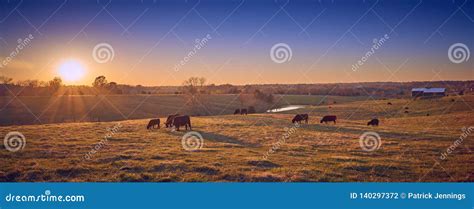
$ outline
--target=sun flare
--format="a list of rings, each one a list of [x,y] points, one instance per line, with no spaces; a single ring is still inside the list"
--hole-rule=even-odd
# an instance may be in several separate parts
[[[79,81],[83,78],[86,73],[85,69],[81,63],[75,60],[68,60],[60,64],[58,70],[59,74],[64,81],[67,82],[73,83]]]

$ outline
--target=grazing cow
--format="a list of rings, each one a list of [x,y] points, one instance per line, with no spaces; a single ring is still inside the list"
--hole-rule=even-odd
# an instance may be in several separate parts
[[[155,128],[155,126],[157,126],[159,130],[160,126],[160,119],[153,119],[151,120],[150,120],[147,126],[147,129]]]
[[[387,105],[392,105],[392,103],[390,102],[388,102]]]
[[[179,116],[179,114],[173,114],[175,115],[170,115],[168,116],[166,121],[165,124],[166,128],[168,128],[172,127],[172,123],[174,118],[177,116]]]
[[[185,116],[178,116],[174,117],[173,121],[172,123],[174,127],[175,127],[178,132],[180,126],[185,126],[186,131],[187,130],[189,125],[189,129],[192,130],[191,125],[190,117],[187,115],[183,115]]]
[[[296,114],[292,120],[292,123],[302,123],[300,122],[304,120],[307,125],[308,121],[308,114]]]
[[[410,112],[408,111],[403,112],[407,114]]]
[[[373,119],[367,123],[367,126],[371,125],[372,126],[378,126],[379,124],[379,120],[377,119]]]
[[[334,122],[335,125],[336,123],[336,119],[338,118],[334,115],[326,115],[328,116],[324,116],[321,120],[320,123],[326,122],[325,123],[332,121]]]
[[[236,114],[240,114],[240,109],[236,109],[234,112],[234,116]]]
[[[245,115],[243,114],[247,115],[247,109],[241,109],[240,112],[241,115]]]

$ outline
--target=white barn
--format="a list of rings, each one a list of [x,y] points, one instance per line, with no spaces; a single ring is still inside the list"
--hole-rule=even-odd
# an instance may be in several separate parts
[[[446,96],[446,88],[413,88],[412,91],[412,97],[441,97]]]

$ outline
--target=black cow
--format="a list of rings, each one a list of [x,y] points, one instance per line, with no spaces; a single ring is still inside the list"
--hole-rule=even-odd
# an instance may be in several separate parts
[[[247,109],[240,109],[240,114],[243,115],[247,115]]]
[[[379,120],[377,119],[373,119],[367,123],[367,126],[371,125],[374,126],[378,126],[379,124]]]
[[[151,120],[150,120],[147,126],[147,129],[155,128],[155,126],[157,126],[159,130],[160,126],[160,119],[153,119]]]
[[[175,115],[170,115],[168,116],[166,121],[165,124],[166,128],[168,128],[172,127],[172,123],[174,118],[177,116],[179,116],[179,114],[173,114]]]
[[[336,123],[336,119],[338,118],[334,115],[326,115],[328,116],[324,116],[321,120],[320,123],[326,122],[325,123],[332,121],[334,122],[335,125]]]
[[[180,126],[185,126],[186,131],[187,130],[189,125],[189,129],[192,130],[191,125],[190,117],[187,115],[183,115],[185,116],[178,116],[174,117],[173,121],[172,123],[174,127],[175,127],[178,132]]]
[[[236,114],[240,114],[240,109],[236,109],[234,112],[234,116]]]
[[[308,121],[308,117],[309,118],[308,114],[297,114],[297,116],[296,114],[292,120],[292,123],[302,123],[300,122],[304,120],[307,125]]]

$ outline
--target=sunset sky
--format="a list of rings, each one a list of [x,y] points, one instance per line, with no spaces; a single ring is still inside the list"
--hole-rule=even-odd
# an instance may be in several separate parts
[[[151,0],[135,1],[116,0],[112,1],[76,1],[0,0],[0,63],[9,60],[0,70],[0,74],[19,80],[33,79],[48,80],[60,75],[67,84],[83,84],[90,85],[95,77],[103,74],[110,81],[126,84],[157,85],[177,85],[190,76],[206,77],[209,83],[221,84],[292,83],[320,83],[386,81],[474,80],[474,57],[459,64],[451,62],[448,56],[448,50],[454,43],[462,43],[474,51],[474,1],[433,0],[429,1],[406,0],[396,1],[343,0],[315,1],[226,1],[222,0],[156,1]],[[272,47],[279,43],[287,44],[291,49],[291,59],[283,63],[273,62],[270,55]],[[113,59],[98,61],[93,57],[94,47],[104,43],[113,48]],[[389,38],[354,72],[352,68],[371,48],[375,39],[380,40],[386,33]],[[201,40],[208,39],[193,56],[187,56],[193,49],[197,39]],[[33,38],[29,43],[18,50],[18,39],[25,40],[31,34]],[[15,57],[10,55],[17,50]]]

